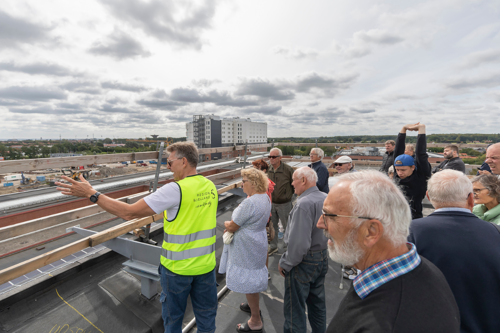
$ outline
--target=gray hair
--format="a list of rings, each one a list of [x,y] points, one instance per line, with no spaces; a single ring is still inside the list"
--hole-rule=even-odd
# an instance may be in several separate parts
[[[188,163],[192,167],[196,167],[198,163],[199,156],[197,146],[192,142],[177,142],[167,147],[167,152],[171,153],[175,152],[177,158],[186,158]]]
[[[322,160],[324,156],[324,151],[320,148],[312,148],[310,153],[313,153],[318,154],[318,155]]]
[[[433,175],[428,182],[428,195],[431,202],[435,208],[450,207],[462,207],[466,205],[469,194],[473,192],[472,184],[468,177],[461,172],[454,170],[444,170]]]
[[[306,178],[308,182],[316,184],[318,179],[317,173],[311,168],[307,167],[301,167],[297,169],[296,169],[294,173],[296,176],[297,177],[302,177]]]
[[[401,190],[387,175],[375,170],[364,170],[359,172],[347,173],[340,176],[337,184],[344,182],[349,182],[349,188],[352,196],[351,209],[352,215],[368,217],[379,220],[382,224],[384,229],[384,237],[392,242],[393,246],[399,246],[406,243],[409,232],[409,226],[412,219],[409,205]],[[366,220],[353,218],[351,222],[357,228]]]
[[[391,165],[388,170],[388,174],[394,173],[395,172],[394,167],[395,166]]]
[[[277,148],[273,148],[270,150],[270,154],[272,151],[277,151],[279,155],[279,156],[283,156],[282,153],[281,149]]]
[[[471,181],[473,184],[477,182],[478,182],[486,188],[489,192],[489,196],[495,198],[500,202],[500,181],[497,176],[490,174],[485,174],[474,177]]]

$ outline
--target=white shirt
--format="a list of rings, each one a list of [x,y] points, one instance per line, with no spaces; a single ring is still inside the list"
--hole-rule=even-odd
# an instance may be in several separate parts
[[[166,210],[168,220],[174,219],[177,215],[180,203],[181,197],[180,189],[179,185],[175,182],[170,182],[160,188],[155,192],[145,197],[144,199],[147,205],[157,214],[161,213]]]

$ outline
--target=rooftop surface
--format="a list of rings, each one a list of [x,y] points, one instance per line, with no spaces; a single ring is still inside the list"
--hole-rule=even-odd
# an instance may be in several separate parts
[[[4,332],[34,333],[43,332],[62,332],[66,329],[81,332],[162,332],[161,309],[158,295],[149,300],[140,295],[140,282],[138,277],[123,271],[122,263],[128,259],[110,251],[101,251],[102,255],[95,255],[62,274],[56,275],[43,281],[15,296],[0,302],[0,326]],[[282,332],[284,319],[283,314],[284,278],[278,273],[278,264],[283,242],[279,241],[279,254],[272,255],[269,260],[269,269],[271,276],[267,290],[261,293],[260,305],[264,320],[265,332]],[[239,310],[239,304],[247,301],[244,294],[227,291],[220,299],[216,322],[218,332],[233,331],[236,325],[249,319],[249,315]],[[350,281],[341,278],[340,265],[330,261],[325,283],[327,310],[327,323],[331,320],[350,285]],[[232,211],[228,211],[217,218],[217,232],[216,255],[219,261],[223,246],[222,237],[225,221],[230,219]],[[194,317],[189,304],[183,321],[186,325]],[[217,274],[220,291],[225,284],[225,276]],[[155,240],[161,242],[162,234],[155,235]],[[342,279],[343,289],[338,289]],[[192,328],[190,332],[195,332],[197,328]]]

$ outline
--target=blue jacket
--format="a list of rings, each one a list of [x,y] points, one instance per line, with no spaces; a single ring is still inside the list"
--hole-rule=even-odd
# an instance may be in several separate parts
[[[489,166],[486,162],[483,162],[483,163],[478,170],[477,174],[475,175],[479,175],[479,170],[483,171],[487,171],[491,172],[491,170]]]
[[[440,269],[446,278],[454,295],[460,311],[461,325],[461,332],[468,333],[500,332],[500,234],[494,225],[478,218],[471,213],[456,211],[442,211],[433,213],[425,218],[413,220],[410,226],[410,233],[408,240],[416,245],[418,253],[429,260]]]
[[[309,165],[309,167],[316,171],[318,178],[316,185],[320,191],[325,193],[328,194],[329,192],[329,187],[328,183],[329,173],[327,168],[324,163],[320,160]]]

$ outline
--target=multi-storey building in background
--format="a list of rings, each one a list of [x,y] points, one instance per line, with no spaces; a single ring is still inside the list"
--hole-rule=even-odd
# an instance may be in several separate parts
[[[186,131],[187,141],[192,141],[200,148],[209,148],[222,147],[245,144],[246,142],[251,145],[267,143],[267,123],[259,122],[252,122],[249,117],[244,119],[239,117],[227,118],[223,118],[213,115],[194,115],[192,122],[186,123]],[[202,156],[199,160],[208,160],[216,158],[233,157],[233,153],[215,153],[210,156]]]

